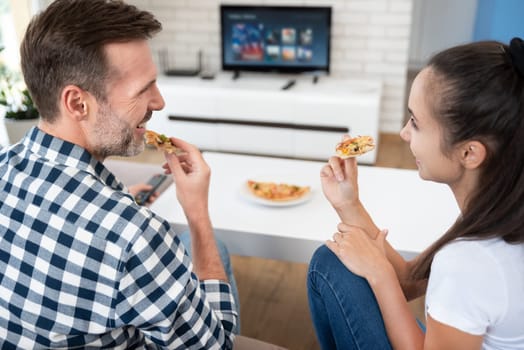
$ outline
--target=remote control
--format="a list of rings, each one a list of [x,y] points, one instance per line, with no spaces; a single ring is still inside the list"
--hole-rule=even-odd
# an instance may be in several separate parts
[[[149,179],[147,183],[148,184],[152,186],[152,189],[148,191],[142,191],[138,193],[135,197],[135,201],[140,205],[144,205],[149,199],[151,195],[155,193],[155,192],[160,186],[167,178],[167,175],[161,174],[156,174]]]

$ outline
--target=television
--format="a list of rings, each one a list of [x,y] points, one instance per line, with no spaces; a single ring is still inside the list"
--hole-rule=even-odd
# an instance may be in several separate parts
[[[330,65],[330,49],[331,7],[277,6],[262,6],[220,5],[221,33],[222,69],[226,71],[263,71],[287,73],[296,73],[318,71],[329,73]]]

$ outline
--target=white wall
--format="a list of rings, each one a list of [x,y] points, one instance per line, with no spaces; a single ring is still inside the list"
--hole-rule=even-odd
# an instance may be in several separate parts
[[[151,11],[162,21],[164,29],[154,41],[154,49],[168,48],[173,54],[178,67],[193,67],[196,63],[196,52],[200,49],[204,49],[206,54],[205,60],[211,68],[218,69],[220,65],[219,30],[219,21],[218,10],[219,3],[295,5],[333,5],[332,75],[348,77],[365,77],[380,78],[384,80],[384,96],[381,109],[380,128],[382,132],[398,132],[402,125],[404,110],[405,79],[407,68],[419,69],[430,55],[442,49],[471,40],[473,31],[477,4],[478,0],[289,0],[223,0],[126,0],[130,3]],[[44,5],[52,0],[32,0],[32,2]]]
[[[476,13],[478,0],[413,0],[413,18],[411,28],[411,41],[409,55],[409,68],[416,69],[422,67],[429,57],[435,53],[452,46],[472,41],[473,37]]]
[[[259,0],[221,1],[217,0],[128,0],[128,2],[152,12],[163,24],[164,30],[153,40],[153,48],[157,50],[168,48],[177,68],[195,67],[197,51],[203,49],[208,66],[216,71],[220,68],[219,3],[289,5],[332,6],[332,29],[331,74],[339,77],[358,78],[381,78],[384,83],[384,94],[381,105],[380,128],[382,132],[398,132],[402,125],[404,110],[404,99],[408,58],[413,0],[275,0],[271,1]]]

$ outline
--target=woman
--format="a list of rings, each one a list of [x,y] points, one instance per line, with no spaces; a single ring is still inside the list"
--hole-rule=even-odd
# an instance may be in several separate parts
[[[447,184],[451,189],[462,212],[454,225],[438,240],[412,261],[405,261],[385,240],[387,232],[378,230],[359,199],[357,183],[357,168],[355,159],[342,160],[334,156],[321,171],[323,191],[342,221],[332,239],[317,251],[311,260],[308,278],[308,290],[311,312],[319,341],[323,349],[524,349],[524,41],[515,37],[509,46],[496,42],[478,42],[449,49],[436,55],[413,81],[408,104],[411,118],[399,135],[408,143],[415,158],[421,178]],[[426,331],[418,325],[406,301],[426,294]]]

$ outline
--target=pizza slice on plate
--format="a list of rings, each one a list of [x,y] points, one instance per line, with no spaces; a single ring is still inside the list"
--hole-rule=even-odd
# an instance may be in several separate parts
[[[374,139],[370,136],[357,136],[359,137],[350,138],[339,143],[336,147],[336,153],[340,158],[344,159],[358,156],[368,152],[375,148]]]
[[[258,181],[248,180],[247,185],[251,193],[256,196],[267,200],[280,202],[283,201],[289,201],[298,199],[310,192],[310,186],[300,186],[289,184],[284,183],[268,182],[262,182]]]
[[[152,145],[156,147],[156,149],[169,153],[173,153],[176,155],[180,155],[186,152],[175,146],[168,137],[163,134],[159,134],[155,132],[150,130],[146,130],[144,137],[146,145]]]

